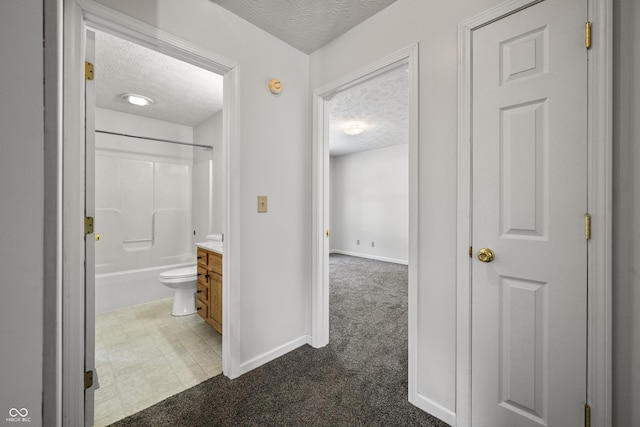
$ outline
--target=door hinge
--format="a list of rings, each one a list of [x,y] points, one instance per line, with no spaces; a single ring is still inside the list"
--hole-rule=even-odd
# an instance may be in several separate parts
[[[585,237],[588,241],[591,237],[591,218],[590,214],[586,214],[585,217]]]
[[[94,231],[94,218],[92,217],[85,217],[84,224],[84,231],[85,235],[92,234]]]
[[[472,258],[473,250],[471,245],[469,248],[469,253],[468,251],[469,257],[470,258]]]
[[[91,388],[93,385],[93,378],[94,374],[92,370],[88,371],[85,371],[84,376],[84,388],[85,390]]]
[[[591,32],[592,27],[592,23],[588,21],[587,21],[585,25],[585,45],[586,49],[590,49],[592,44],[592,30]]]
[[[87,61],[85,63],[85,80],[94,80],[94,65],[91,63]]]
[[[585,410],[584,419],[584,426],[586,427],[590,427],[591,425],[591,410],[590,405],[586,404],[585,405],[584,412]]]

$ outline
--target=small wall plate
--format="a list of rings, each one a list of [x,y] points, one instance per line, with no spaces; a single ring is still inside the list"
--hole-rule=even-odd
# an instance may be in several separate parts
[[[282,85],[281,80],[273,78],[275,79],[270,79],[267,83],[267,87],[270,93],[277,96],[281,94],[282,90]]]

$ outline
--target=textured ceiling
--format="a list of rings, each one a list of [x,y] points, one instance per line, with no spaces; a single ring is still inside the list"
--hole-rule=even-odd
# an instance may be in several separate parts
[[[190,126],[194,126],[220,111],[223,105],[223,78],[216,74],[157,52],[104,33],[96,31],[95,72],[96,106]],[[125,93],[134,93],[146,96],[154,100],[152,105],[144,107],[134,106],[124,101],[120,96]]]
[[[356,26],[397,0],[210,0],[301,51],[309,54]]]
[[[101,32],[96,31],[96,105],[101,107],[185,125],[194,126],[220,111],[223,104],[223,78],[218,75],[165,55]],[[404,65],[369,79],[336,94],[330,101],[330,149],[333,156],[386,147],[408,142],[408,74]],[[236,3],[250,3],[254,5],[270,4],[276,10],[290,3],[299,6],[288,11],[288,18],[274,13],[269,15],[273,26],[287,27],[291,21],[298,22],[292,15],[301,12],[303,17],[309,15],[310,5],[322,4],[322,10],[330,5],[343,4],[352,9],[356,5],[372,3],[389,5],[392,1],[359,0],[331,1],[325,0],[314,2],[304,0],[294,1],[279,0],[259,1],[246,1],[240,0]],[[154,99],[155,103],[146,107],[132,106],[120,98],[122,93],[137,93]],[[361,135],[351,136],[343,132],[345,123],[353,120],[364,121],[368,127]],[[330,19],[317,19],[314,28],[327,27],[326,33],[335,33],[331,19],[338,19],[329,13]]]
[[[332,156],[336,156],[408,143],[409,136],[408,73],[406,64],[370,79],[337,94],[329,101],[330,115],[330,151]],[[352,136],[344,133],[345,124],[351,121],[364,121],[367,126],[362,134]]]

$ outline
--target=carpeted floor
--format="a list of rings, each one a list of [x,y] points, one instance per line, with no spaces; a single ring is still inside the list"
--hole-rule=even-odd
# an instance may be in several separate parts
[[[330,344],[320,350],[305,345],[232,381],[219,375],[114,424],[118,426],[421,426],[445,427],[449,426],[416,408],[407,402],[407,266],[335,254],[330,256]]]

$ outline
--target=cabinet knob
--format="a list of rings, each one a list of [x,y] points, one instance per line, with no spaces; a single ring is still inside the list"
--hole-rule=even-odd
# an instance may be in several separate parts
[[[202,290],[197,290],[198,295],[200,293],[202,293]]]

